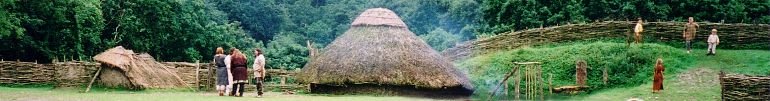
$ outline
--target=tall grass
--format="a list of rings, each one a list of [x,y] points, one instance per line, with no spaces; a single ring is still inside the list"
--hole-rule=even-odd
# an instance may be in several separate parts
[[[459,62],[458,65],[461,69],[467,70],[476,89],[476,96],[484,97],[494,89],[506,73],[510,71],[513,66],[512,62],[542,62],[542,69],[543,77],[547,80],[549,76],[553,76],[553,86],[559,86],[574,85],[575,81],[575,60],[585,60],[589,66],[587,85],[591,86],[588,91],[620,87],[637,86],[652,79],[653,66],[657,58],[662,58],[666,67],[665,74],[671,74],[682,71],[694,60],[682,50],[668,46],[656,44],[646,44],[634,45],[627,47],[625,43],[593,42],[595,43],[577,43],[569,45],[556,46],[546,45],[542,47],[528,48],[524,48],[482,55]],[[602,78],[604,68],[608,68],[608,84],[604,84]],[[511,89],[515,86],[508,86]]]

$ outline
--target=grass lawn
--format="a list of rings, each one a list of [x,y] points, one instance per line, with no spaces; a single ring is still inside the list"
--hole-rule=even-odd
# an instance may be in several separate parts
[[[282,94],[279,92],[268,92],[261,98],[256,98],[254,92],[248,93],[242,97],[237,97],[219,96],[213,92],[193,92],[189,91],[167,90],[145,91],[108,90],[97,90],[87,93],[80,93],[81,89],[52,89],[51,87],[43,88],[22,88],[0,87],[0,101],[218,101],[222,100],[237,101],[349,101],[353,100],[360,101],[411,101],[432,100],[429,99],[387,96],[374,96],[352,95],[312,95],[308,94],[286,95]]]
[[[597,101],[622,100],[632,98],[637,98],[649,101],[665,100],[670,101],[716,101],[721,100],[721,89],[719,84],[718,75],[719,71],[723,71],[733,73],[756,75],[770,75],[770,51],[746,50],[727,50],[717,51],[717,56],[705,56],[705,50],[696,50],[690,55],[696,58],[695,65],[684,72],[677,74],[669,75],[665,75],[663,94],[655,94],[651,93],[652,83],[650,82],[634,87],[618,88],[600,91],[597,91],[591,94],[580,96],[576,96],[570,99],[573,100]]]
[[[757,75],[770,75],[770,51],[758,50],[719,50],[717,56],[705,56],[705,50],[694,50],[692,54],[683,55],[682,58],[693,59],[690,63],[679,63],[682,70],[679,72],[674,72],[670,74],[665,74],[664,89],[661,94],[655,94],[651,93],[651,79],[640,84],[606,89],[602,89],[572,96],[557,96],[558,100],[595,101],[620,101],[632,98],[637,98],[649,101],[656,101],[660,100],[669,101],[709,101],[720,100],[720,87],[718,83],[718,73],[722,71],[734,73]],[[0,101],[13,101],[17,100],[26,101],[79,101],[83,100],[90,101],[200,101],[223,100],[254,101],[266,100],[273,101],[349,101],[353,100],[358,101],[409,101],[432,100],[431,99],[391,96],[357,95],[325,95],[305,94],[285,95],[278,92],[267,92],[263,98],[255,98],[254,92],[246,93],[245,97],[222,97],[218,96],[213,92],[194,92],[187,90],[154,90],[134,91],[97,88],[88,93],[80,93],[81,88],[59,89],[54,89],[50,86],[42,87],[4,87],[0,86]],[[484,96],[479,98],[484,98],[479,100],[483,100],[487,98]]]

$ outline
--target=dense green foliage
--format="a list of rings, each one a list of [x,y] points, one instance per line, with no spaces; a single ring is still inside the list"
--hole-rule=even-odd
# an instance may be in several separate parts
[[[431,46],[432,46],[432,48],[438,51],[441,51],[445,49],[453,47],[457,43],[460,41],[460,37],[452,34],[440,28],[438,28],[426,34],[419,36],[422,39]]]
[[[647,21],[686,21],[686,17],[693,17],[698,21],[702,21],[736,23],[770,23],[770,1],[764,0],[629,0],[524,0],[489,0],[484,2],[481,8],[483,13],[484,32],[487,34],[493,34],[505,31],[556,25],[560,24],[592,22],[596,20],[628,20],[635,21],[636,18],[640,17]]]
[[[542,62],[543,75],[544,79],[553,76],[553,86],[566,86],[575,84],[575,60],[585,60],[589,67],[587,85],[592,86],[589,91],[610,88],[631,86],[635,86],[650,81],[652,77],[653,68],[655,61],[658,57],[663,58],[666,69],[665,74],[673,74],[681,71],[687,68],[693,60],[689,55],[678,49],[673,47],[656,44],[648,44],[636,45],[629,48],[623,43],[607,43],[603,42],[589,43],[579,42],[571,45],[551,47],[527,48],[498,52],[474,57],[459,63],[461,69],[466,69],[473,82],[477,89],[477,95],[485,95],[491,91],[502,79],[503,75],[510,71],[513,66],[512,62]],[[608,74],[608,84],[603,84],[602,77],[604,68],[607,68]]]
[[[2,23],[11,23],[3,26],[10,29],[3,30],[2,44],[7,47],[0,49],[0,57],[7,59],[13,59],[49,61],[53,59],[61,59],[88,60],[92,56],[108,48],[116,46],[123,46],[141,52],[148,52],[160,60],[169,61],[191,61],[204,59],[203,57],[213,53],[213,48],[218,46],[229,47],[255,47],[255,40],[248,38],[237,22],[230,22],[226,19],[224,14],[203,0],[188,0],[178,1],[156,0],[122,1],[74,0],[32,1],[3,0],[3,15],[12,17],[2,17]]]
[[[315,43],[314,47],[321,50],[349,28],[349,23],[361,12],[366,9],[381,7],[393,10],[405,21],[410,30],[422,38],[436,50],[446,49],[458,42],[475,39],[476,35],[485,35],[512,30],[570,23],[583,23],[595,20],[622,20],[642,17],[648,20],[670,20],[681,21],[688,16],[694,16],[698,21],[725,22],[770,23],[770,1],[737,0],[673,1],[644,1],[602,0],[598,1],[580,0],[349,0],[117,0],[39,0],[35,1],[19,0],[0,0],[0,45],[6,46],[0,50],[0,58],[8,60],[19,59],[25,61],[62,59],[87,60],[92,56],[108,48],[116,46],[124,46],[139,52],[147,52],[162,61],[181,61],[210,60],[215,47],[238,47],[251,55],[253,48],[263,47],[268,59],[268,68],[300,68],[307,60],[306,41]]]
[[[0,38],[6,48],[0,49],[0,59],[20,59],[24,61],[49,61],[55,59],[86,60],[104,50],[116,46],[123,46],[139,52],[148,52],[160,61],[181,61],[210,60],[215,47],[236,47],[251,55],[253,48],[262,47],[268,59],[269,68],[299,68],[307,61],[306,40],[316,43],[314,47],[321,49],[349,28],[349,23],[361,12],[366,9],[380,7],[389,8],[399,14],[417,35],[425,35],[436,29],[444,29],[439,36],[431,37],[431,45],[441,45],[442,49],[452,42],[472,39],[477,20],[474,19],[481,14],[476,8],[481,4],[473,0],[332,0],[205,0],[109,0],[105,1],[91,0],[24,1],[20,0],[2,0],[0,4]],[[444,40],[443,36],[458,36],[449,41]]]

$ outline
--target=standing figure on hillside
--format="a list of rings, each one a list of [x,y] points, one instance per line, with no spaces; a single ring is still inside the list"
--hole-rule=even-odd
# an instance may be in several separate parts
[[[244,88],[245,84],[249,81],[247,81],[248,75],[248,71],[246,67],[247,65],[247,59],[243,53],[237,49],[235,49],[232,55],[231,64],[232,65],[231,70],[232,75],[233,79],[233,89],[230,94],[230,95],[234,95],[239,97],[243,97]],[[236,95],[236,93],[241,93],[238,95]]]
[[[231,59],[232,61],[232,56],[235,50],[235,48],[230,48],[228,52],[230,54],[226,56],[225,57],[224,61],[226,66],[226,71],[227,79],[226,79],[228,84],[225,87],[225,93],[229,95],[230,96],[234,96],[232,95],[231,95],[233,83],[233,77],[231,69],[232,68]]]
[[[715,49],[717,45],[718,45],[720,41],[719,42],[719,38],[717,34],[717,30],[715,28],[713,29],[712,29],[711,33],[708,38],[707,40],[708,44],[708,51],[707,55],[715,55]]]
[[[688,20],[689,22],[685,24],[685,30],[683,32],[683,37],[684,37],[687,50],[687,53],[690,53],[691,49],[691,43],[694,38],[695,38],[696,32],[699,27],[699,25],[698,24],[694,22],[694,18],[693,17],[689,17]]]
[[[641,33],[643,32],[643,22],[642,18],[638,18],[638,21],[634,29],[634,34],[635,32],[634,36],[635,40],[634,42],[635,44],[639,44],[641,40],[642,42],[643,40],[642,41],[642,37]]]
[[[224,55],[224,51],[222,47],[217,47],[216,50],[214,58],[214,60],[216,68],[216,90],[218,91],[219,95],[220,96],[224,96],[224,95],[226,88],[229,85],[227,67],[224,60],[228,56]]]
[[[255,78],[254,78],[256,87],[257,97],[262,97],[263,91],[263,82],[266,76],[266,69],[264,68],[266,63],[265,62],[265,58],[263,55],[263,54],[260,49],[258,49],[258,48],[254,50],[255,58],[253,66],[254,71],[253,73]]]
[[[658,58],[654,68],[653,89],[652,87],[653,93],[659,93],[661,89],[662,90],[664,89],[663,87],[663,83],[664,77],[663,79],[663,74],[665,70],[665,68],[663,64],[663,60],[660,58]]]

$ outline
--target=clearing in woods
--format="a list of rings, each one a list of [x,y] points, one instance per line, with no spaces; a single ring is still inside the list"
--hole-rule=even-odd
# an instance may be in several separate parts
[[[639,86],[635,87],[619,88],[606,90],[587,95],[570,98],[574,100],[597,101],[623,100],[631,98],[639,98],[645,100],[660,100],[683,101],[717,101],[721,100],[721,88],[719,84],[718,75],[720,71],[735,73],[755,75],[770,75],[770,66],[770,60],[765,58],[770,57],[770,51],[754,50],[718,50],[716,56],[705,56],[706,50],[693,50],[692,56],[696,57],[696,61],[695,65],[684,72],[677,74],[663,74],[666,78],[664,81],[664,89],[661,94],[651,94],[652,82],[645,83]]]

